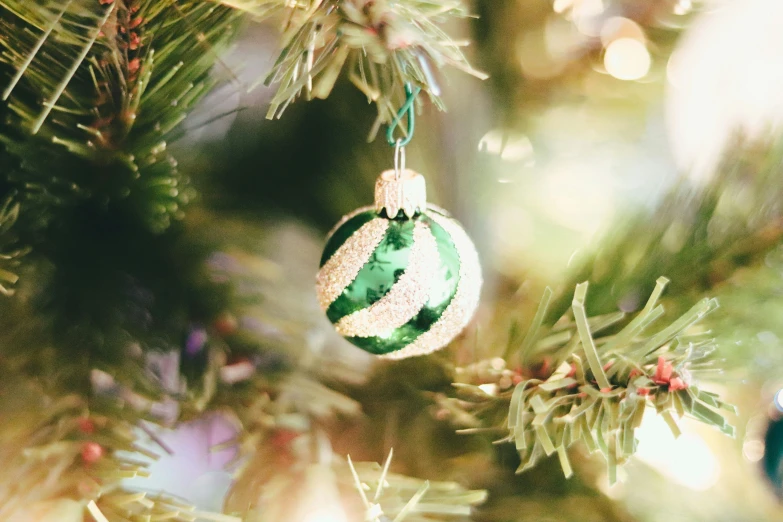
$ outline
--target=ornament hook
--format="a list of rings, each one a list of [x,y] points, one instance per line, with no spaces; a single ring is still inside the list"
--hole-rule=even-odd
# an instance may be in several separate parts
[[[400,179],[403,171],[406,170],[406,162],[405,147],[402,138],[398,138],[395,145],[394,167],[395,177],[396,181]]]
[[[412,88],[410,82],[406,82],[404,86],[406,97],[405,101],[392,122],[389,126],[386,133],[387,143],[391,146],[395,146],[400,140],[403,147],[409,144],[413,136],[415,129],[415,100],[421,89],[420,87]],[[407,114],[407,129],[403,138],[395,139],[394,134],[395,129],[401,125],[402,120]]]

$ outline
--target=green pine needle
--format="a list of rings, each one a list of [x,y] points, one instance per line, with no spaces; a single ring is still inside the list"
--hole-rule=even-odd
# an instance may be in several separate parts
[[[680,317],[654,333],[647,333],[662,314],[662,308],[657,302],[668,281],[661,277],[645,307],[620,330],[598,336],[594,335],[623,319],[621,315],[601,316],[588,319],[584,311],[588,283],[577,285],[572,313],[567,314],[551,327],[543,327],[534,319],[538,342],[523,345],[518,358],[528,363],[517,375],[519,382],[513,386],[506,372],[498,372],[498,394],[477,394],[478,387],[464,383],[457,386],[460,396],[478,416],[490,424],[496,423],[498,408],[507,412],[502,427],[509,434],[502,440],[515,444],[522,460],[518,472],[532,468],[541,457],[557,453],[564,473],[568,477],[574,472],[565,450],[581,440],[591,452],[598,451],[607,459],[610,482],[616,481],[617,469],[635,453],[637,444],[635,433],[647,408],[654,408],[668,424],[675,436],[680,435],[676,420],[687,415],[733,436],[734,429],[719,411],[733,412],[734,408],[720,400],[717,396],[700,389],[694,379],[699,363],[714,351],[714,341],[705,337],[697,324],[718,307],[715,299],[704,299]],[[548,302],[548,292],[543,301]]]
[[[220,52],[233,37],[241,12],[197,0],[116,0],[108,3],[95,0],[46,1],[0,0],[0,87],[5,104],[0,109],[5,117],[0,129],[0,141],[9,157],[17,158],[17,167],[8,175],[26,199],[45,208],[90,199],[125,206],[158,232],[182,216],[182,208],[193,196],[186,177],[178,172],[177,163],[167,149],[174,130],[192,107],[215,84],[210,74]]]
[[[410,520],[450,520],[456,517],[465,517],[470,515],[473,507],[486,501],[488,492],[481,490],[469,490],[456,483],[425,480],[388,472],[392,457],[391,451],[383,467],[374,462],[362,462],[354,463],[349,456],[347,460],[351,481],[363,504],[365,513],[364,520],[371,522],[380,522],[384,521],[403,522]],[[372,499],[368,499],[365,491],[375,492]]]
[[[129,406],[123,401],[96,394],[81,394],[64,384],[70,380],[61,366],[49,366],[39,350],[32,353],[3,350],[0,363],[3,378],[0,384],[0,419],[0,442],[4,450],[0,453],[0,520],[77,520],[81,520],[86,508],[95,520],[130,521],[169,520],[175,522],[191,522],[196,519],[219,522],[239,522],[239,518],[213,513],[199,512],[191,505],[167,495],[127,490],[123,485],[124,479],[149,475],[148,462],[159,458],[165,449],[154,452],[140,446],[138,425],[142,419],[148,422],[155,420]],[[66,512],[77,515],[64,515],[64,506],[71,508]],[[151,397],[136,395],[143,402]],[[29,374],[29,368],[35,368],[34,375]]]
[[[378,116],[375,129],[382,123],[391,122],[405,97],[404,84],[409,83],[422,88],[438,106],[442,106],[439,87],[432,70],[451,65],[483,79],[487,76],[470,67],[460,48],[462,44],[451,39],[439,26],[450,18],[461,18],[469,16],[460,1],[406,0],[395,2],[383,0],[349,0],[339,2],[332,0],[321,3],[304,3],[287,21],[291,24],[286,33],[285,44],[275,65],[264,83],[280,85],[268,113],[268,117],[279,117],[288,105],[304,92],[308,99],[328,97],[338,77],[346,68],[350,80],[377,106]],[[263,8],[268,2],[233,2]]]

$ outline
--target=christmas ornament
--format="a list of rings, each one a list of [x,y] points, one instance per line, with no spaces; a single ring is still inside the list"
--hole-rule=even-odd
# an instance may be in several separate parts
[[[344,216],[328,236],[317,278],[317,293],[320,305],[338,332],[355,345],[373,354],[395,359],[430,353],[445,346],[466,326],[476,309],[482,282],[479,262],[475,247],[461,226],[442,209],[426,204],[425,180],[421,175],[404,167],[404,150],[398,141],[395,169],[383,172],[375,184],[375,207],[364,207]]]

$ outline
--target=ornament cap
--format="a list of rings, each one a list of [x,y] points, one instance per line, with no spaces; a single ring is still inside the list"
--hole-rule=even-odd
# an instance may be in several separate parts
[[[401,209],[406,217],[411,218],[418,212],[426,211],[426,186],[424,176],[410,169],[395,170],[383,171],[377,179],[375,187],[375,208],[378,213],[385,209],[388,217],[393,220],[398,214]]]

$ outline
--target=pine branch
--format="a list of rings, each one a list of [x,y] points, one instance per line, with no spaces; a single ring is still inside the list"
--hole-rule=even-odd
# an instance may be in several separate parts
[[[439,26],[448,19],[466,17],[467,13],[460,1],[407,0],[396,2],[384,0],[331,0],[326,2],[301,2],[286,19],[286,34],[283,49],[265,83],[279,83],[280,87],[271,104],[268,117],[279,117],[288,105],[304,92],[307,99],[328,97],[338,77],[346,69],[349,79],[377,106],[378,114],[375,130],[383,123],[391,122],[405,97],[404,86],[406,82],[422,88],[441,109],[440,89],[432,71],[450,65],[481,78],[486,76],[471,68],[460,49],[462,44],[451,39]],[[263,7],[270,2],[250,2],[245,3]]]
[[[242,477],[235,485],[226,503],[228,507],[235,506],[241,508],[246,522],[275,522],[279,520],[317,520],[344,519],[377,522],[393,520],[400,522],[413,522],[463,520],[471,514],[472,507],[485,501],[487,495],[485,491],[467,489],[456,483],[425,480],[390,472],[391,452],[384,466],[371,462],[353,463],[349,456],[346,462],[332,454],[330,447],[318,447],[318,439],[313,434],[298,439],[285,435],[264,442],[270,445],[264,454],[265,460],[260,460],[251,484],[241,484],[249,481],[250,477]],[[281,459],[281,455],[286,455],[284,468],[272,469]],[[321,461],[315,453],[321,452]],[[348,491],[350,485],[350,495],[343,493]]]
[[[182,215],[182,206],[193,196],[185,178],[177,170],[176,161],[167,150],[167,141],[195,102],[208,91],[215,81],[208,75],[219,53],[232,38],[240,13],[202,1],[104,0],[39,1],[3,0],[0,6],[0,60],[4,65],[2,81],[5,119],[0,128],[0,141],[5,147],[5,153],[17,159],[17,168],[8,176],[26,199],[47,206],[89,199],[125,206],[156,230],[162,230]]]
[[[0,462],[0,519],[15,522],[38,520],[56,520],[64,522],[81,522],[88,512],[94,520],[107,522],[140,522],[155,519],[189,522],[197,519],[218,522],[238,522],[239,519],[213,513],[199,513],[191,506],[171,497],[127,490],[121,485],[124,479],[147,474],[146,466],[140,463],[140,457],[157,458],[154,453],[140,448],[136,443],[136,424],[144,415],[100,397],[89,399],[80,394],[73,394],[59,382],[67,372],[57,371],[53,374],[36,371],[32,378],[20,368],[42,362],[16,352],[0,356],[0,367],[3,377],[0,387]]]
[[[655,333],[647,333],[653,323],[663,315],[664,311],[658,300],[668,280],[661,278],[643,309],[629,322],[621,312],[587,319],[584,309],[587,285],[579,285],[574,296],[571,313],[563,317],[551,327],[543,326],[531,335],[537,340],[525,346],[519,356],[526,364],[517,373],[498,368],[490,376],[491,390],[473,383],[456,384],[460,396],[467,402],[466,411],[474,416],[479,427],[464,429],[463,433],[481,432],[487,428],[508,431],[509,435],[502,440],[515,444],[522,460],[518,473],[530,469],[544,456],[557,453],[564,473],[569,477],[573,472],[566,450],[580,440],[591,452],[600,451],[607,460],[610,483],[616,480],[617,470],[636,450],[635,432],[646,408],[651,407],[666,420],[675,436],[680,434],[674,417],[690,416],[733,436],[734,429],[717,410],[735,411],[715,395],[699,388],[694,378],[701,368],[709,364],[708,358],[716,345],[696,324],[718,307],[715,300],[703,299],[683,315]],[[467,369],[461,373],[471,375],[471,370]],[[612,333],[595,335],[604,330]]]
[[[364,509],[364,520],[371,522],[380,522],[387,520],[415,522],[419,520],[445,520],[454,518],[470,516],[472,507],[485,501],[488,492],[480,490],[468,490],[456,483],[423,480],[389,472],[394,452],[390,451],[388,457],[383,466],[373,462],[365,462],[353,463],[349,455],[347,461],[355,489],[361,498]]]
[[[726,158],[714,178],[702,187],[694,187],[685,182],[675,187],[653,212],[640,212],[626,220],[626,224],[605,239],[602,246],[574,272],[566,289],[579,281],[591,280],[592,290],[587,309],[593,314],[608,313],[617,309],[634,310],[639,307],[644,296],[650,293],[656,277],[662,274],[673,281],[667,294],[673,308],[678,302],[693,301],[728,279],[739,268],[759,264],[767,254],[783,242],[783,186],[780,182],[780,173],[783,162],[783,139],[769,145],[741,143]],[[552,306],[545,322],[550,324],[564,313],[570,303],[570,296],[563,294]]]

